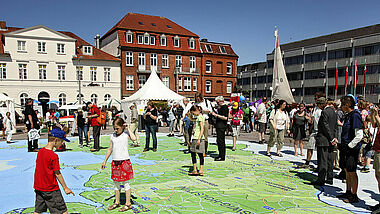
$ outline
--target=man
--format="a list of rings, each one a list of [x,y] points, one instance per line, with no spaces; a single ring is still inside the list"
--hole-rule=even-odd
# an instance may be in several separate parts
[[[36,129],[37,130],[40,128],[38,124],[38,119],[36,114],[34,110],[33,109],[33,99],[30,98],[26,99],[25,116],[25,122],[27,129],[28,134],[32,129]],[[38,150],[38,139],[34,139],[34,140],[29,139],[29,133],[28,136],[28,152],[37,152]]]
[[[338,143],[337,136],[338,133],[337,116],[332,106],[327,104],[326,98],[320,97],[317,101],[318,107],[322,110],[320,118],[318,122],[318,130],[316,138],[317,153],[318,167],[318,180],[310,184],[322,186],[326,183],[333,184],[333,161],[332,154],[334,145]]]
[[[204,127],[204,131],[205,147],[205,152],[204,156],[206,156],[208,146],[208,135],[209,125],[208,121],[209,117],[208,115],[211,111],[212,113],[212,107],[210,101],[204,99],[202,94],[198,92],[198,93],[195,94],[195,105],[197,105],[201,107],[203,116],[205,119]]]
[[[138,131],[138,112],[134,103],[133,103],[131,104],[130,105],[130,110],[131,114],[130,119],[131,117],[131,122],[130,129],[135,136],[136,136],[136,140],[134,141],[133,142],[133,146],[136,147],[140,147]]]
[[[98,118],[100,116],[100,112],[99,108],[93,103],[89,102],[87,104],[89,115],[87,116],[90,120],[90,126],[93,127],[93,133],[94,143],[94,147],[91,149],[89,150],[92,152],[96,152],[100,150],[100,141],[99,143],[100,137],[100,132],[101,126],[97,120],[97,116]]]
[[[267,120],[266,107],[267,103],[267,99],[265,96],[262,100],[262,101],[261,105],[260,103],[257,109],[257,118],[258,126],[259,138],[259,142],[260,144],[264,144],[265,142],[265,138],[264,138],[266,127]]]
[[[375,128],[373,136],[374,139],[373,148],[375,152],[374,155],[373,167],[375,171],[375,176],[377,181],[378,187],[379,192],[380,190],[380,119],[378,111],[378,107],[377,107],[373,105],[370,108],[370,115],[369,115],[372,126]],[[371,213],[380,213],[380,203],[370,208],[373,212]]]
[[[217,161],[224,161],[225,159],[226,150],[225,143],[225,132],[227,127],[227,123],[229,111],[227,105],[224,104],[224,100],[223,96],[219,96],[214,99],[217,103],[217,113],[213,112],[211,114],[216,118],[215,129],[216,127],[217,138],[216,140],[217,142],[219,154],[214,160]]]
[[[192,132],[192,126],[189,117],[190,112],[189,111],[192,105],[189,101],[188,97],[183,99],[184,108],[182,116],[182,126],[183,130],[182,131],[185,141],[184,145],[190,145]],[[187,150],[183,153],[188,154],[189,152],[189,150]]]

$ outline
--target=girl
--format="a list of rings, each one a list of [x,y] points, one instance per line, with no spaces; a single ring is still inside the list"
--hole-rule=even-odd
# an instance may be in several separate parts
[[[230,111],[229,118],[232,118],[231,123],[232,123],[233,139],[233,146],[232,151],[235,151],[236,149],[236,142],[239,135],[240,135],[241,123],[243,119],[243,111],[239,108],[239,104],[238,102],[234,102],[231,110]]]
[[[8,112],[7,111],[6,116],[4,120],[4,125],[5,125],[4,127],[6,131],[7,137],[7,143],[12,143],[11,141],[12,137],[12,133],[13,129],[16,129],[14,122],[12,121],[10,116],[11,116],[10,112]]]
[[[193,171],[188,175],[196,175],[203,176],[203,172],[204,158],[203,154],[205,153],[205,148],[204,131],[204,127],[205,119],[201,113],[201,108],[195,105],[190,108],[191,115],[192,113],[196,118],[195,124],[193,129],[194,131],[190,147],[190,151],[192,159],[193,167]],[[196,154],[197,153],[198,154],[200,161],[200,165],[199,172],[197,171]]]
[[[111,142],[107,151],[104,162],[103,162],[101,167],[103,170],[109,157],[113,152],[112,158],[113,160],[111,165],[112,167],[112,173],[111,178],[114,182],[115,188],[115,200],[114,204],[109,207],[108,210],[112,210],[120,206],[120,194],[121,186],[124,186],[126,193],[126,203],[118,212],[123,212],[132,209],[131,200],[131,190],[128,181],[133,178],[133,171],[128,151],[128,138],[134,141],[136,139],[133,133],[127,125],[125,124],[123,119],[118,118],[113,121],[113,125],[115,132],[111,137]],[[123,132],[126,126],[127,126],[127,132]]]
[[[305,104],[301,103],[300,105],[299,103],[299,110],[296,111],[293,116],[291,121],[292,125],[291,125],[293,132],[294,146],[295,156],[298,156],[297,149],[298,143],[299,145],[300,151],[300,155],[303,156],[303,139],[306,138],[306,123],[311,119],[305,111]]]
[[[267,147],[267,151],[266,155],[271,156],[270,152],[271,146],[272,148],[276,142],[277,144],[277,156],[282,157],[281,151],[283,144],[285,131],[289,132],[290,134],[289,127],[289,119],[288,115],[285,111],[286,106],[287,104],[285,100],[280,100],[275,110],[272,110],[269,119],[271,125],[270,128],[270,138]]]

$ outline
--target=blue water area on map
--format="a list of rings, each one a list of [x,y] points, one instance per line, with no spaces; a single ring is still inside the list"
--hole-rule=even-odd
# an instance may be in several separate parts
[[[268,206],[264,206],[262,207],[268,210],[274,210],[274,208]]]
[[[237,177],[234,178],[238,179],[242,179],[243,178]]]

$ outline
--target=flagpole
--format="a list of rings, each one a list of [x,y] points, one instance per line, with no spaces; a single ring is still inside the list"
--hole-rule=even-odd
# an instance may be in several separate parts
[[[337,96],[338,84],[338,78],[339,78],[337,74],[338,72],[338,62],[336,62],[336,76],[335,74],[336,78],[336,84],[335,88],[336,86],[335,92],[335,96],[334,100],[337,100]]]
[[[355,64],[354,77],[354,97],[356,97],[356,87],[357,81],[356,83],[357,80],[356,79],[357,65],[357,60],[355,60]]]

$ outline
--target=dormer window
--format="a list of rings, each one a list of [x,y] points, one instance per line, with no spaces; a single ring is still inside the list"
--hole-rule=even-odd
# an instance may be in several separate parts
[[[191,49],[195,49],[195,39],[194,38],[190,38],[189,41],[189,48]]]
[[[144,43],[143,39],[144,41],[144,36],[140,34],[137,36],[138,42],[138,44],[143,44]]]
[[[128,43],[132,43],[133,41],[133,33],[131,31],[127,31],[129,32],[126,32],[126,42]]]
[[[92,47],[90,46],[83,46],[83,54],[88,55],[92,55]]]
[[[145,33],[144,36],[144,44],[149,45],[149,41],[150,37],[148,33]]]
[[[180,47],[180,38],[177,36],[176,35],[173,39],[173,46],[176,47]]]
[[[220,46],[220,49],[221,53],[226,54],[226,51],[224,46]]]
[[[156,37],[154,36],[150,36],[150,45],[155,45]]]
[[[167,40],[166,36],[163,34],[162,36],[161,34],[160,41],[161,46],[166,46]]]
[[[207,44],[205,45],[207,52],[212,52],[212,49],[210,45]]]

